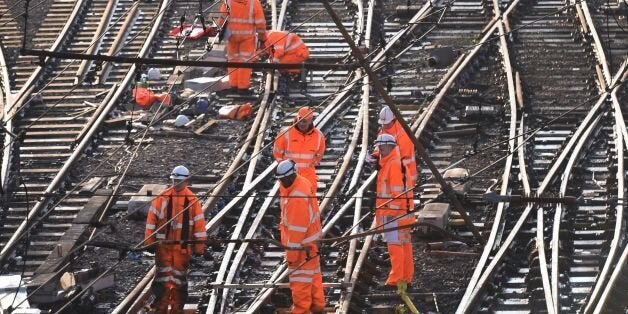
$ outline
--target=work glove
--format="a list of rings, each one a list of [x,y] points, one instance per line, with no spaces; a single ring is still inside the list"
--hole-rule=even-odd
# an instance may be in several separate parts
[[[373,165],[377,163],[377,158],[370,154],[367,154],[364,160],[366,160],[364,161],[370,164]]]

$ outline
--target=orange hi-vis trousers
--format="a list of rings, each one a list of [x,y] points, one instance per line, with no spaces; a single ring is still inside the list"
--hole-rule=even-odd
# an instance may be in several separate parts
[[[227,50],[227,58],[229,62],[251,62],[255,60],[250,59],[254,56],[255,50],[255,35],[233,35],[228,39]],[[243,89],[248,89],[250,86],[250,81],[252,72],[252,68],[228,68],[229,76],[229,83],[232,88]]]
[[[414,265],[410,229],[400,229],[392,231],[385,232],[384,237],[386,241],[390,258],[391,268],[386,285],[396,286],[398,281],[402,280],[408,283],[412,282],[414,271]],[[398,216],[378,216],[377,221],[378,225],[384,225],[383,228],[387,229],[414,223],[413,216],[403,218],[393,221]]]

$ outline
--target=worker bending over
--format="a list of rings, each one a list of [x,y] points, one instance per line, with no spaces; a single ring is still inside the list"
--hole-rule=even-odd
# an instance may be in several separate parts
[[[269,50],[270,57],[273,63],[304,63],[309,57],[309,50],[307,46],[297,34],[284,31],[266,31],[266,39],[264,42],[265,49]],[[280,72],[286,73],[292,76],[300,75],[301,69],[284,69]]]
[[[299,174],[307,179],[311,184],[314,194],[316,194],[318,182],[318,177],[314,168],[321,162],[326,147],[325,141],[325,137],[321,131],[313,125],[314,115],[314,111],[307,106],[299,109],[294,119],[295,124],[287,129],[281,131],[275,140],[273,154],[277,162],[280,162],[289,159],[293,160],[297,164]]]
[[[321,237],[320,215],[316,196],[313,192],[309,181],[297,173],[298,165],[291,160],[283,160],[276,169],[276,177],[280,182],[280,201],[281,217],[279,226],[282,244],[287,247],[302,250],[286,250],[286,257],[288,268],[289,285],[292,293],[293,305],[291,313],[323,313],[325,303],[320,266],[320,260],[318,247],[316,243]]]
[[[380,169],[377,175],[376,219],[378,225],[385,229],[395,228],[400,226],[413,224],[415,220],[413,215],[408,215],[408,194],[403,192],[407,189],[407,185],[404,181],[402,170],[402,164],[397,144],[393,136],[389,134],[382,134],[377,137],[375,143],[379,149],[379,161]],[[392,286],[402,285],[402,281],[409,284],[413,279],[414,268],[410,228],[385,232],[384,235],[390,256],[391,268],[386,284]]]
[[[261,41],[265,40],[266,21],[262,7],[259,0],[226,0],[221,7],[221,16],[218,21],[219,26],[226,27],[224,39],[227,39],[227,60],[230,62],[251,62],[255,61],[254,56],[257,44],[255,35],[258,35]],[[252,70],[251,68],[228,68],[229,76],[229,84],[232,89],[236,89],[240,92],[248,92]]]
[[[204,254],[206,236],[204,216],[198,199],[187,187],[190,174],[187,168],[183,166],[176,166],[171,174],[172,186],[161,193],[152,201],[147,217],[145,232],[145,244],[148,245],[156,243],[155,254],[156,273],[153,281],[152,290],[156,297],[151,307],[157,313],[182,313],[187,297],[187,272],[192,254],[199,255]],[[183,242],[190,240],[201,240],[202,242],[191,244]],[[159,241],[172,241],[177,243],[163,243]]]

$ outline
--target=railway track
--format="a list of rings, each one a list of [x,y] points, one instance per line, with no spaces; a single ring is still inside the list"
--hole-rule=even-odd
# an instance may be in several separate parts
[[[559,205],[488,204],[473,198],[467,200],[474,223],[489,239],[457,311],[501,311],[598,312],[606,308],[622,309],[611,286],[621,290],[625,275],[625,217],[622,204],[607,201],[624,195],[623,147],[628,148],[624,118],[625,91],[618,87],[625,75],[626,36],[620,32],[627,20],[606,14],[619,10],[607,4],[570,4],[557,1],[458,1],[447,3],[427,3],[408,9],[373,1],[332,3],[356,42],[371,52],[370,59],[392,96],[441,171],[460,166],[479,176],[457,187],[472,195],[495,189],[501,194],[546,194],[584,196],[589,202],[576,208]],[[31,278],[57,271],[47,264],[86,206],[95,189],[88,187],[85,168],[75,168],[78,157],[92,152],[131,161],[120,148],[129,132],[126,128],[98,129],[103,118],[135,77],[136,66],[50,60],[38,65],[29,56],[11,60],[2,77],[4,117],[9,128],[24,137],[3,152],[2,184],[13,189],[0,223],[1,258],[5,271]],[[207,232],[218,238],[277,238],[277,184],[272,177],[272,141],[281,128],[291,125],[294,108],[303,105],[318,106],[317,126],[327,135],[327,151],[319,168],[319,193],[325,237],[359,232],[375,225],[371,219],[361,219],[371,208],[373,171],[362,162],[375,132],[376,118],[381,102],[369,89],[369,80],[361,70],[309,71],[300,82],[287,82],[288,92],[283,92],[285,82],[272,73],[253,76],[254,95],[207,94],[217,108],[251,100],[259,110],[223,179],[196,186],[208,217]],[[34,39],[34,48],[128,55],[148,55],[151,41],[153,58],[172,58],[185,54],[190,60],[204,55],[204,45],[178,47],[180,41],[156,35],[158,23],[153,20],[164,9],[162,30],[178,26],[181,14],[193,21],[198,4],[86,0],[73,3],[53,1],[47,18]],[[209,313],[249,313],[288,309],[290,305],[282,249],[269,245],[261,247],[246,243],[210,246],[203,264],[194,266],[190,278],[191,293],[186,308]],[[373,236],[324,248],[321,259],[328,313],[391,311],[398,305],[396,294],[376,283],[383,281],[387,265],[385,244]],[[319,1],[265,3],[268,25],[278,29],[294,29],[310,47],[311,61],[331,63],[349,61],[349,48]],[[420,308],[453,311],[461,293],[433,293],[424,276],[414,282],[413,298],[432,295],[433,301],[419,301]],[[152,272],[140,280],[125,278],[126,296],[113,313],[138,310],[147,300]],[[439,201],[442,191],[422,166],[418,205]],[[449,231],[471,243],[473,236],[457,213],[451,212]],[[155,181],[148,177],[124,181],[124,176],[117,181],[123,189]],[[436,262],[420,254],[426,245],[417,242],[414,255],[418,266]],[[160,82],[150,82],[153,89],[169,91],[166,74],[177,70],[165,68]],[[2,29],[0,43],[7,49],[16,49],[17,42]],[[501,162],[473,161],[474,155],[486,153]],[[247,161],[247,172],[234,172]],[[239,198],[220,197],[223,193],[238,194]],[[206,166],[198,175],[215,173]],[[606,91],[605,98],[591,97]],[[573,108],[590,97],[589,103]],[[17,141],[6,135],[4,142]],[[58,31],[68,30],[55,40]],[[505,20],[495,19],[504,12]]]
[[[599,237],[605,231],[596,224],[609,222],[596,211],[614,212],[615,208],[607,208],[605,201],[616,193],[623,196],[623,175],[615,176],[612,169],[623,167],[623,157],[614,165],[615,158],[598,159],[600,151],[617,145],[611,140],[618,132],[610,127],[596,127],[603,118],[596,110],[605,103],[604,98],[590,97],[597,95],[595,68],[602,69],[606,64],[596,64],[593,58],[595,48],[579,44],[584,36],[574,32],[569,18],[582,9],[562,11],[563,3],[539,2],[522,4],[516,16],[522,25],[546,16],[545,22],[535,24],[517,32],[513,49],[523,84],[527,86],[524,107],[534,107],[534,113],[541,112],[551,121],[551,125],[545,125],[542,131],[532,133],[531,141],[525,147],[528,162],[519,167],[523,174],[530,174],[519,193],[548,193],[562,195],[590,195],[593,205],[581,206],[577,209],[564,209],[562,205],[555,206],[545,205],[510,206],[513,216],[506,216],[502,229],[490,235],[498,239],[498,245],[504,235],[508,235],[494,255],[488,267],[483,268],[491,250],[486,250],[458,309],[459,312],[478,311],[575,311],[591,292],[596,282],[600,263],[604,264],[604,257],[594,255],[612,242]],[[522,125],[528,132],[548,123],[529,113]],[[597,76],[600,88],[610,84],[610,74]],[[540,73],[551,64],[555,78],[548,83],[546,74]],[[551,50],[561,51],[561,59],[552,57]],[[557,78],[570,77],[568,85]],[[597,178],[609,178],[601,185]],[[559,171],[563,171],[562,180],[557,180]],[[527,216],[536,208],[537,216]],[[584,177],[581,181],[573,178],[579,174]],[[597,141],[593,141],[589,136],[600,136]],[[582,66],[583,60],[588,60],[589,66]],[[603,55],[597,55],[597,60],[605,60]],[[576,162],[580,162],[580,167],[573,167]],[[586,26],[587,22],[582,18],[582,24]],[[616,210],[621,217],[622,209]],[[591,151],[582,151],[583,146]],[[567,162],[567,153],[572,155]]]
[[[65,266],[71,247],[61,246],[75,243],[88,226],[78,221],[87,213],[87,204],[94,191],[76,179],[77,173],[72,170],[82,156],[89,153],[102,123],[134,77],[133,65],[112,65],[112,72],[125,75],[107,77],[100,82],[109,82],[108,86],[88,84],[84,79],[90,67],[90,63],[48,59],[36,68],[16,66],[15,86],[23,88],[13,100],[13,109],[7,118],[20,138],[6,141],[3,168],[9,191],[1,223],[2,258],[4,271],[25,276],[35,287],[49,282],[49,276]],[[157,13],[162,3],[136,3],[129,1],[78,1],[69,6],[67,1],[58,6],[53,2],[47,17],[51,21],[41,30],[42,42],[55,41],[51,48],[41,45],[32,48],[92,53],[98,50],[113,46],[124,53],[141,56],[146,54],[156,30],[151,24],[160,19]],[[51,32],[64,28],[57,39],[50,36]],[[125,23],[122,15],[129,12],[134,16]],[[117,33],[125,34],[118,41],[112,40]],[[90,217],[98,215],[92,212]]]

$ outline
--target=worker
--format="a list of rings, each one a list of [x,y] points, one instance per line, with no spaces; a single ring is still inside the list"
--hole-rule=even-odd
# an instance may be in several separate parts
[[[266,39],[264,42],[264,47],[270,52],[268,52],[273,63],[304,63],[309,57],[309,50],[307,46],[297,34],[284,31],[266,31]],[[280,72],[289,74],[289,75],[297,78],[301,71],[301,69],[288,69],[280,70]]]
[[[313,125],[314,115],[314,111],[309,107],[306,106],[299,109],[294,119],[294,125],[286,129],[281,131],[275,140],[273,154],[277,162],[280,162],[289,159],[295,161],[298,167],[298,173],[310,181],[314,193],[316,193],[318,185],[318,177],[316,174],[315,168],[322,160],[325,149],[325,137],[321,131]]]
[[[289,285],[292,293],[293,305],[291,313],[323,313],[325,303],[320,266],[320,260],[318,247],[316,241],[321,238],[321,230],[320,217],[317,199],[307,179],[298,174],[298,165],[293,161],[288,159],[283,161],[277,166],[275,176],[280,182],[280,207],[281,211],[280,226],[281,244],[291,249],[286,250],[286,258],[288,265],[288,271]]]
[[[415,223],[413,216],[408,214],[408,194],[404,192],[407,187],[403,179],[401,157],[395,139],[391,134],[382,134],[377,137],[375,143],[379,149],[379,163],[380,169],[377,175],[376,219],[378,225],[384,229],[388,229]],[[391,269],[385,285],[392,286],[404,286],[412,281],[414,270],[414,266],[410,230],[410,228],[384,232],[390,257]]]
[[[226,0],[221,7],[221,16],[218,21],[218,25],[222,27],[226,27],[224,40],[227,39],[227,60],[230,62],[250,62],[255,61],[254,54],[257,46],[256,37],[256,33],[262,42],[265,40],[266,21],[262,7],[259,0]],[[241,93],[248,92],[252,70],[251,68],[228,68],[230,87]]]
[[[155,244],[155,258],[156,272],[152,287],[154,293],[156,297],[151,307],[157,313],[182,313],[187,297],[187,272],[192,255],[200,255],[204,253],[206,236],[204,215],[197,197],[187,187],[190,174],[187,168],[183,166],[176,166],[171,174],[172,186],[159,194],[152,202],[148,212],[145,233],[145,245]],[[163,243],[158,241],[171,241],[176,243]],[[192,244],[188,243],[189,239],[196,242]]]

